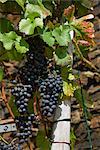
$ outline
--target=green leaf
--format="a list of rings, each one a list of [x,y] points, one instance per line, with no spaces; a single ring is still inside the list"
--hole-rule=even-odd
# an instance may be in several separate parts
[[[51,47],[54,45],[55,41],[55,40],[52,36],[51,32],[44,32],[42,36],[42,37],[44,41],[45,42]]]
[[[0,0],[1,3],[4,3],[8,0]]]
[[[58,27],[57,27],[53,30],[52,35],[53,35],[60,46],[68,46],[68,42],[72,41],[71,40],[70,34],[69,33],[69,29],[66,29],[62,28],[62,26]]]
[[[9,38],[10,37],[5,35],[5,34],[0,34],[0,41],[3,42],[3,45],[5,49],[10,50],[11,50],[14,42],[13,40]]]
[[[52,59],[53,55],[53,48],[51,47],[47,47],[49,46],[45,47],[45,55],[48,59]]]
[[[67,55],[67,48],[65,47],[60,47],[55,50],[57,56],[61,59],[66,57]]]
[[[69,72],[70,71],[68,67],[64,66],[65,67],[61,67],[61,75],[63,80],[66,81],[68,80]]]
[[[37,4],[37,1],[35,0],[28,0],[30,4]]]
[[[26,10],[25,14],[26,18],[30,13],[33,17],[34,18],[37,13],[42,19],[44,19],[48,16],[51,15],[50,11],[46,9],[42,3],[39,3],[39,5],[29,4],[29,2],[26,6]]]
[[[15,43],[15,41],[16,41],[20,42],[21,38],[21,37],[17,35],[14,31],[10,31],[12,32],[1,34],[0,32],[0,41],[3,42],[3,45],[6,50],[11,50]]]
[[[17,52],[22,53],[27,53],[25,52],[29,51],[29,47],[27,43],[25,43],[27,42],[22,39],[20,43],[16,42],[15,43],[15,47],[17,51]]]
[[[21,36],[18,36],[14,31],[10,31],[12,32],[1,34],[0,32],[0,41],[3,42],[3,45],[6,50],[12,50],[12,47],[15,46],[16,50],[20,53],[26,53],[29,49],[28,44],[23,40]]]
[[[38,27],[43,28],[43,20],[40,18],[35,18],[34,22],[35,20],[35,27],[40,26]]]
[[[24,11],[24,5],[26,1],[27,0],[16,0],[16,1],[23,9]]]
[[[14,102],[14,97],[12,96],[9,101],[9,105],[11,108],[14,115],[15,116],[19,116],[20,115],[18,111],[17,107]]]
[[[61,59],[55,54],[55,53],[54,51],[53,54],[56,64],[60,66],[71,66],[72,59],[70,55],[69,54],[65,55],[67,56]]]
[[[0,68],[0,83],[2,81],[4,74],[3,70],[4,69]]]
[[[49,150],[49,147],[51,150],[50,146],[51,148],[51,144],[47,138],[45,138],[45,132],[42,126],[39,131],[37,136],[36,137],[37,146],[40,147],[40,150]]]
[[[23,59],[24,55],[25,54],[18,53],[14,47],[12,50],[8,51],[6,49],[6,51],[3,49],[0,50],[0,61],[10,61],[8,60],[12,61],[14,60],[15,61],[21,61]]]
[[[34,32],[35,26],[35,22],[33,20],[33,22],[28,18],[26,19],[22,19],[19,23],[19,28],[20,32],[22,32],[26,34],[27,35],[32,35]]]
[[[4,18],[0,18],[0,31],[1,33],[8,32],[12,30],[13,30],[13,26],[12,28],[11,22]]]
[[[71,150],[74,150],[75,146],[76,138],[73,128],[71,128],[70,138],[71,142]]]

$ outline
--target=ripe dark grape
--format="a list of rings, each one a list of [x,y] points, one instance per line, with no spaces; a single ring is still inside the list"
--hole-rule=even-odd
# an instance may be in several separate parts
[[[34,90],[35,90],[36,86],[37,86],[38,80],[41,76],[42,77],[46,76],[47,72],[47,60],[44,55],[43,53],[39,52],[37,51],[39,50],[35,50],[34,49],[30,50],[27,54],[26,59],[27,57],[27,61],[24,65],[24,66],[19,69],[19,78],[20,78],[22,83],[25,84],[31,84]]]
[[[17,145],[13,143],[7,144],[1,141],[0,142],[0,150],[22,150],[20,148],[18,149]]]
[[[11,92],[14,97],[15,95],[15,103],[17,107],[19,112],[22,113],[27,113],[27,110],[28,102],[32,95],[32,86],[30,85],[17,84],[16,86],[11,89]]]
[[[53,114],[56,107],[58,103],[58,99],[59,95],[62,91],[62,79],[60,75],[48,74],[48,78],[47,78],[41,82],[39,90],[40,91],[40,95],[42,100],[41,107],[42,113],[44,116],[51,117]]]
[[[29,138],[33,137],[32,136],[32,130],[33,124],[36,120],[36,118],[34,114],[32,114],[28,116],[20,116],[15,119],[15,120],[17,127],[18,131],[17,136],[19,140],[20,144],[22,144],[26,142],[28,142]]]

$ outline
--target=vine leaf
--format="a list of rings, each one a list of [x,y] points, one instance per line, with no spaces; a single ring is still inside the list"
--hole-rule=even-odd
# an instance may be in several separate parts
[[[53,30],[52,35],[53,35],[60,46],[68,46],[68,42],[72,41],[71,40],[70,34],[69,33],[69,29],[66,29],[62,28],[62,26],[58,27],[57,27]]]
[[[29,46],[27,42],[23,39],[21,39],[20,42],[16,42],[15,45],[15,49],[16,47],[17,52],[22,53],[27,53],[25,52],[29,51]]]
[[[17,52],[21,53],[25,53],[29,50],[28,46],[25,46],[25,44],[21,44],[17,42],[15,43],[15,47],[17,51]]]
[[[61,59],[57,56],[55,52],[53,52],[53,54],[56,64],[60,66],[67,66],[71,64],[72,60],[70,55],[69,54],[65,55],[67,56]]]
[[[75,80],[75,76],[72,74],[70,72],[68,78],[70,81]]]
[[[10,31],[12,32],[2,34],[1,32],[0,35],[0,40],[3,44],[4,48],[7,50],[12,50],[13,46],[15,46],[16,50],[21,53],[25,53],[29,50],[28,45],[22,38],[22,37],[17,35],[14,31]]]
[[[63,81],[63,89],[64,95],[66,95],[68,97],[72,96],[73,98],[74,95],[75,87],[72,87],[74,86],[70,83],[66,83],[68,82]]]
[[[47,9],[46,9],[42,3],[39,3],[39,5],[35,5],[31,4],[28,3],[26,6],[26,10],[25,14],[26,18],[29,14],[32,16],[33,16],[33,18],[37,16],[37,15],[41,17],[43,19],[44,19],[48,16],[50,15],[51,17],[51,12]]]
[[[0,68],[0,83],[2,81],[4,74],[3,70],[4,69]]]
[[[22,19],[19,24],[19,28],[20,32],[22,32],[26,34],[27,35],[32,35],[34,32],[35,27],[35,23],[31,23],[33,22],[28,18],[26,19]]]
[[[8,32],[14,29],[13,28],[13,27],[10,21],[4,18],[0,18],[0,31],[1,33]]]
[[[38,3],[42,12],[44,18],[48,17],[46,16],[51,16],[52,15],[50,11],[43,6],[45,5],[43,5],[41,0],[38,0]]]
[[[40,18],[35,18],[35,27],[40,26],[38,27],[43,28],[43,20]]]
[[[65,47],[60,47],[55,50],[57,56],[61,59],[66,57],[67,55],[67,48]]]
[[[5,49],[10,50],[11,50],[13,45],[14,41],[10,39],[4,35],[0,34],[0,41],[3,42],[3,45]]]
[[[50,32],[44,32],[42,36],[42,37],[44,41],[45,42],[51,47],[54,45],[55,41],[56,40],[52,37],[52,33]]]
[[[31,19],[27,18],[28,19],[22,19],[19,24],[19,28],[20,32],[22,32],[26,34],[26,35],[30,35],[34,34],[34,31],[35,27],[40,26],[38,27],[43,28],[43,20],[41,18],[37,18],[33,19],[33,22]]]
[[[20,38],[22,37],[18,36],[17,35],[14,31],[10,31],[12,32],[1,34],[0,32],[0,41],[3,42],[3,45],[5,49],[10,50],[12,49],[12,45],[13,46],[15,41],[19,41],[18,42],[22,39]]]

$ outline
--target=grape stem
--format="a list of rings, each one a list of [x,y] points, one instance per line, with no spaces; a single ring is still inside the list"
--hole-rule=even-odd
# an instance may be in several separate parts
[[[46,138],[48,134],[47,131],[46,124],[43,116],[41,112],[40,103],[40,98],[38,102],[38,107],[42,121],[44,127]]]
[[[32,143],[30,140],[29,143],[30,150],[33,150]]]
[[[95,65],[91,63],[93,62],[91,62],[84,57],[75,39],[73,39],[73,42],[79,55],[80,55],[80,57],[83,61],[84,62],[87,64],[97,72],[98,72],[98,69],[94,66]]]
[[[2,93],[1,91],[2,95],[2,99],[4,102],[9,112],[13,119],[15,118],[13,113],[8,103],[5,92],[5,83],[6,82],[2,81],[2,91],[1,89]]]
[[[1,135],[0,137],[0,142],[2,140],[4,143],[9,144]]]
[[[36,97],[35,95],[34,98],[34,104],[33,102],[34,111],[35,115],[39,114],[37,112],[36,104],[37,106]]]

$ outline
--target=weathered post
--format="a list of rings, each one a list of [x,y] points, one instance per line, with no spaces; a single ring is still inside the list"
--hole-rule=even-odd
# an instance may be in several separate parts
[[[52,145],[51,150],[70,150],[70,128],[71,124],[70,126],[71,114],[71,101],[69,99],[65,99],[58,107],[56,110],[54,120],[53,133],[52,137],[53,141]],[[70,44],[69,45],[69,49],[68,47],[69,52],[71,55],[73,57],[72,53],[73,49],[72,43]],[[74,33],[72,30],[71,33],[70,31],[71,39],[73,39]],[[72,57],[72,61],[73,59]]]

